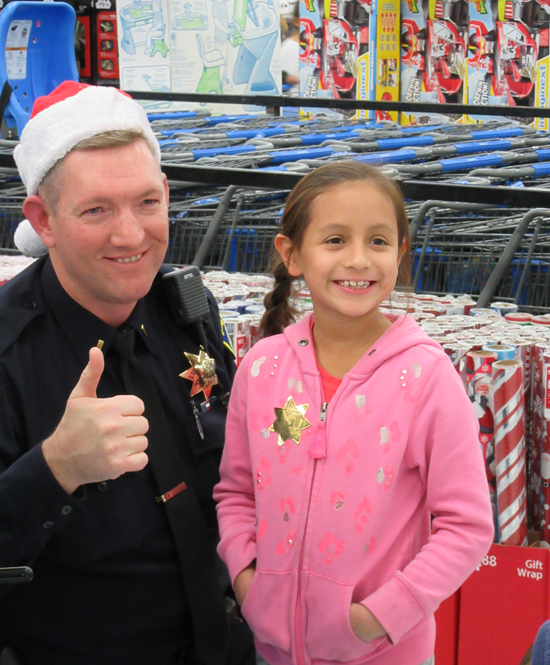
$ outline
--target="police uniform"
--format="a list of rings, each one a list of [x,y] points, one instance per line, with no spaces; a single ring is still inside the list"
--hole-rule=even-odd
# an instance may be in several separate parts
[[[43,257],[0,289],[0,566],[31,565],[35,573],[32,583],[0,588],[0,644],[12,643],[32,665],[163,665],[177,652],[192,646],[191,620],[172,536],[162,505],[155,502],[156,488],[150,469],[125,474],[116,480],[81,486],[72,496],[65,493],[45,463],[40,444],[54,432],[65,410],[67,400],[88,361],[88,350],[102,341],[106,365],[96,393],[99,399],[125,393],[117,368],[116,355],[109,350],[116,331],[72,300],[60,285],[49,257]],[[190,382],[179,376],[191,366],[183,352],[198,354],[199,340],[193,329],[176,326],[158,275],[149,294],[139,301],[125,325],[136,330],[135,354],[150,371],[164,407],[172,434],[187,467],[187,483],[194,489],[214,541],[218,534],[212,488],[219,479],[218,468],[223,444],[226,410],[220,397],[230,388],[235,370],[235,362],[221,335],[217,305],[209,293],[210,323],[206,329],[210,355],[215,361],[219,384],[213,388],[214,405],[198,417],[203,396],[190,397]],[[197,417],[205,435],[200,437]]]

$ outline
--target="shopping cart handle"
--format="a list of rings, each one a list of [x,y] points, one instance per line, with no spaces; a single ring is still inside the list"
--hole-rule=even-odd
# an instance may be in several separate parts
[[[230,115],[214,116],[206,118],[205,121],[210,125],[215,125],[223,123],[230,123],[235,122],[241,120],[258,119],[259,117],[256,113],[256,115],[253,114],[249,115],[243,114],[245,115]]]
[[[538,156],[538,161],[549,161],[550,159],[550,149],[537,149],[533,152]]]
[[[475,141],[468,141],[463,143],[455,144],[456,152],[459,155],[485,151],[498,150],[508,150],[513,147],[511,141],[504,139],[493,139],[495,140]]]
[[[268,153],[272,158],[271,165],[294,161],[301,159],[310,158],[308,159],[326,157],[331,156],[339,152],[330,147],[320,147],[318,148],[313,148],[281,151],[281,152]]]
[[[470,157],[443,159],[439,162],[442,168],[442,172],[446,172],[460,170],[502,165],[504,161],[501,155],[497,153],[480,155]]]
[[[220,155],[235,155],[256,152],[258,152],[258,148],[253,145],[239,145],[237,146],[231,146],[212,148],[207,148],[192,150],[190,151],[196,160],[206,157],[214,157]]]
[[[528,168],[533,170],[533,176],[537,177],[538,176],[546,175],[550,174],[550,163],[537,163],[531,164]]]
[[[476,139],[505,138],[509,138],[519,136],[524,136],[525,134],[524,129],[517,127],[512,128],[507,128],[491,130],[484,130],[476,131],[474,135]]]
[[[283,135],[287,133],[283,127],[275,127],[273,128],[260,128],[245,130],[231,130],[226,133],[226,137],[232,139],[252,139],[258,137],[267,137]]]
[[[317,133],[301,136],[303,146],[312,145],[317,145],[329,140],[335,140],[340,141],[352,138],[360,138],[360,133],[356,131],[349,131],[345,132]]]
[[[406,161],[415,161],[418,157],[417,152],[413,150],[392,150],[394,151],[378,152],[358,155],[353,158],[356,161],[372,165],[376,165],[401,162]]]
[[[380,150],[388,150],[411,147],[414,146],[430,146],[435,144],[436,142],[432,136],[422,136],[412,137],[408,137],[391,139],[382,139],[375,141],[378,143]]]

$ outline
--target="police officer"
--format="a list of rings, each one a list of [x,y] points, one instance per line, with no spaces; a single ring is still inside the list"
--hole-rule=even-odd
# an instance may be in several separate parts
[[[126,387],[113,341],[122,328],[133,333],[135,357],[152,379],[187,478],[178,491],[192,492],[212,541],[217,534],[212,489],[217,480],[225,423],[224,392],[230,388],[235,363],[222,338],[216,304],[209,295],[210,324],[206,330],[208,350],[202,350],[215,364],[215,377],[206,388],[200,363],[201,343],[193,328],[179,326],[172,315],[161,278],[168,241],[168,186],[160,167],[160,148],[141,107],[121,91],[67,82],[37,102],[14,155],[28,194],[23,210],[28,220],[17,236],[25,252],[48,251],[0,290],[0,566],[29,565],[35,570],[32,583],[0,588],[0,646],[13,645],[28,665],[164,665],[168,663],[223,662],[224,627],[210,635],[214,656],[198,654],[196,604],[182,573],[181,554],[205,546],[197,530],[187,534],[177,550],[173,525],[168,519],[149,460],[152,444],[146,403]],[[207,560],[192,563],[198,574],[217,575]],[[208,410],[199,408],[208,396]]]

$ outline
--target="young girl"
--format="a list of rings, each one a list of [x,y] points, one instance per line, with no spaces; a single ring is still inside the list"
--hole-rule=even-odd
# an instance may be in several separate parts
[[[491,544],[493,531],[490,501],[477,434],[477,421],[458,375],[440,346],[423,333],[411,317],[384,316],[378,309],[408,267],[408,223],[400,194],[393,182],[371,168],[351,161],[322,166],[304,178],[290,194],[275,245],[281,259],[275,269],[276,287],[268,298],[264,329],[267,336],[248,353],[238,371],[230,401],[220,483],[215,488],[221,534],[220,556],[227,564],[242,611],[254,632],[258,654],[272,665],[324,665],[339,663],[378,665],[419,665],[433,660],[435,631],[434,610],[474,571]],[[288,302],[292,281],[301,276],[309,288],[315,313],[288,327],[294,316]]]

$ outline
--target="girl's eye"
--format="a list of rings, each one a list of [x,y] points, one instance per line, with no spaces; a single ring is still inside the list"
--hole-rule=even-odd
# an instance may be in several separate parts
[[[389,244],[382,238],[376,238],[371,241],[371,242],[376,245],[383,246]]]
[[[342,238],[336,237],[332,237],[334,238],[330,238],[326,241],[327,243],[328,244],[339,244],[343,243],[343,242]]]

